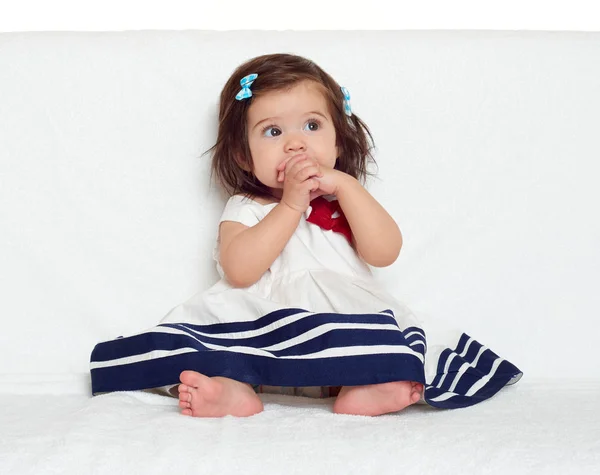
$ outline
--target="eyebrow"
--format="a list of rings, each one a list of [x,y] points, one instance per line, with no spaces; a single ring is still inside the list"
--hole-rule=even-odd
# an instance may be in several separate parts
[[[282,118],[278,116],[274,116],[276,117],[269,117],[261,120],[254,125],[252,129],[253,130],[258,126],[264,122],[271,121]],[[304,116],[311,115],[318,115],[325,119],[326,120],[328,120],[326,116],[322,113],[318,111],[310,111],[303,114]]]

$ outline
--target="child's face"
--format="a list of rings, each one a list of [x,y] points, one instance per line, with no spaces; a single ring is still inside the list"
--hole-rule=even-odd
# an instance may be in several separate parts
[[[303,153],[325,167],[333,168],[338,154],[335,128],[324,96],[317,84],[310,81],[302,81],[289,90],[271,92],[256,98],[249,108],[247,117],[249,145],[253,163],[253,172],[260,182],[271,188],[276,196],[281,194],[279,190],[283,189],[283,182],[277,182],[277,166],[297,155]]]

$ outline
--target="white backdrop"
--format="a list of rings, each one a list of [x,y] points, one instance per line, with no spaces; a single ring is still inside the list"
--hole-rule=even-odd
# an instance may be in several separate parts
[[[480,30],[600,31],[600,7],[596,0],[465,0],[393,0],[304,0],[296,2],[274,2],[270,0],[230,0],[224,2],[189,0],[171,0],[167,3],[163,0],[105,0],[101,2],[82,2],[78,0],[23,0],[12,2],[0,2],[0,31],[110,31],[147,29],[270,30],[399,30],[437,30],[441,29]]]
[[[180,32],[66,33],[0,34],[0,300],[2,307],[0,342],[0,382],[5,386],[32,379],[67,380],[85,375],[94,343],[152,326],[170,309],[217,278],[210,258],[223,198],[208,186],[208,157],[201,154],[213,144],[218,91],[239,62],[265,52],[288,51],[311,57],[351,91],[354,111],[370,125],[376,139],[379,177],[369,188],[398,221],[404,235],[404,247],[397,264],[377,272],[388,288],[417,312],[455,323],[517,365],[529,377],[600,377],[594,354],[600,298],[600,222],[596,208],[600,150],[597,113],[600,108],[600,34],[489,32],[249,32],[225,33],[190,31]]]

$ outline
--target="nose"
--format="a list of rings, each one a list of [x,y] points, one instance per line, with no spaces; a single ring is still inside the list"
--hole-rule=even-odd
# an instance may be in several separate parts
[[[288,134],[287,139],[284,146],[286,152],[302,151],[306,151],[306,144],[304,134],[296,132],[298,133],[294,133]]]

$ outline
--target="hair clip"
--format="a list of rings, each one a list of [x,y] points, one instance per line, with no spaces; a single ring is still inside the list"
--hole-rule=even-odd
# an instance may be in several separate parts
[[[250,87],[258,76],[259,75],[254,73],[246,76],[241,79],[240,83],[242,88],[235,97],[237,100],[241,100],[249,98],[252,96],[252,92],[250,89]]]
[[[344,96],[344,101],[343,103],[344,107],[344,111],[347,116],[352,116],[352,113],[350,101],[350,94],[347,88],[341,86],[341,90]]]

